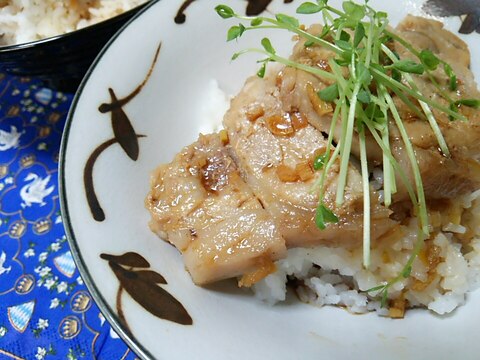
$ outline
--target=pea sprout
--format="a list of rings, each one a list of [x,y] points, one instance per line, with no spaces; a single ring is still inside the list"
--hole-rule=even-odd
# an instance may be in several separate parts
[[[275,62],[307,72],[333,84],[320,90],[317,94],[320,100],[331,103],[334,107],[325,153],[314,159],[314,169],[321,172],[314,185],[318,190],[319,202],[314,221],[319,229],[325,229],[329,223],[335,223],[339,221],[333,210],[328,208],[324,201],[326,175],[335,161],[340,163],[335,203],[337,207],[343,204],[347,182],[353,138],[358,136],[364,203],[363,238],[363,264],[367,269],[370,264],[370,216],[371,206],[369,178],[369,166],[366,145],[367,136],[373,138],[382,151],[384,182],[384,203],[388,208],[392,203],[392,197],[397,191],[396,179],[400,179],[406,188],[419,222],[417,238],[414,248],[402,271],[394,278],[384,284],[368,289],[367,293],[378,293],[383,307],[388,299],[388,292],[392,285],[410,276],[413,264],[429,234],[429,225],[427,207],[419,165],[416,158],[414,149],[392,96],[394,94],[419,117],[427,120],[444,156],[449,157],[450,152],[434,114],[433,109],[448,115],[451,120],[467,120],[458,110],[459,106],[480,107],[480,101],[475,99],[454,100],[438,83],[432,72],[441,67],[448,81],[450,91],[457,90],[457,78],[451,66],[426,49],[418,50],[402,38],[388,29],[387,13],[376,11],[368,5],[368,0],[362,5],[349,0],[343,2],[341,10],[331,7],[326,0],[317,0],[301,4],[295,11],[299,14],[320,14],[319,22],[323,20],[323,29],[320,35],[314,35],[305,30],[296,17],[277,13],[273,18],[261,16],[242,16],[226,5],[219,5],[214,9],[224,19],[234,18],[243,22],[228,29],[227,41],[239,39],[246,32],[254,30],[271,29],[287,30],[304,39],[304,47],[319,46],[332,52],[333,56],[329,61],[329,71],[314,66],[306,65],[278,55],[270,40],[264,37],[261,41],[261,48],[251,48],[235,53],[231,59],[235,59],[245,53],[252,52],[265,56],[257,75],[264,78],[269,62]],[[399,131],[410,165],[413,176],[413,185],[392,154],[389,136],[389,119],[391,119]],[[427,76],[441,96],[449,105],[445,106],[421,93],[415,82],[415,76]],[[389,46],[392,41],[399,42],[410,54],[409,58],[401,59]],[[341,134],[334,151],[333,136],[340,120]]]

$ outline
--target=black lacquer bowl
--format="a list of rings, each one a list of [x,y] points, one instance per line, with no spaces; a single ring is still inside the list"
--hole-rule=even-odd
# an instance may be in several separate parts
[[[147,2],[122,14],[101,22],[72,32],[27,43],[4,46],[0,46],[0,71],[13,75],[20,76],[36,77],[44,81],[46,86],[55,89],[68,92],[74,92],[77,88],[87,70],[99,52],[112,36],[131,18],[149,2]]]

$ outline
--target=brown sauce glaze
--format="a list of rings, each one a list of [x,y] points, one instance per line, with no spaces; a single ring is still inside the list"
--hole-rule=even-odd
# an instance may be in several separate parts
[[[202,167],[201,172],[201,181],[204,188],[209,192],[216,193],[221,190],[224,186],[228,185],[229,180],[228,175],[228,165],[224,159],[216,158],[215,157],[211,159],[208,159],[206,164]]]

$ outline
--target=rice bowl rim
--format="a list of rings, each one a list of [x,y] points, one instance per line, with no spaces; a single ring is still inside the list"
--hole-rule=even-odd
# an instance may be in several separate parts
[[[71,37],[80,36],[89,32],[93,32],[121,19],[137,12],[155,0],[146,0],[145,2],[126,11],[114,16],[90,25],[86,26],[85,27],[56,35],[47,37],[37,40],[16,44],[4,45],[0,45],[0,53],[14,52],[19,51],[26,50],[52,43],[58,40]]]

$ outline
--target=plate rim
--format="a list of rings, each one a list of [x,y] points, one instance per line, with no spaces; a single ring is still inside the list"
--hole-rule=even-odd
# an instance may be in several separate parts
[[[58,180],[59,192],[60,210],[66,235],[74,261],[81,276],[88,290],[99,309],[102,314],[114,330],[133,352],[142,359],[147,360],[154,359],[154,357],[133,335],[129,335],[127,331],[121,323],[118,317],[102,295],[94,281],[87,267],[79,248],[73,229],[68,209],[67,190],[65,178],[65,172],[66,156],[70,131],[76,109],[85,88],[98,64],[112,45],[123,32],[153,6],[160,2],[160,0],[152,0],[120,28],[109,40],[96,57],[85,74],[75,94],[68,112],[61,138],[59,157]]]
[[[146,7],[142,9],[117,31],[102,49],[99,53],[86,73],[76,92],[67,116],[62,136],[59,157],[59,167],[58,176],[60,207],[66,235],[74,260],[85,283],[87,288],[101,312],[112,327],[133,352],[142,359],[149,360],[156,358],[131,334],[125,328],[120,321],[117,314],[105,299],[94,281],[88,269],[81,253],[73,229],[68,209],[67,190],[65,172],[67,147],[70,133],[70,129],[77,106],[83,94],[84,89],[91,78],[92,74],[105,54],[122,33],[134,22],[152,7],[156,5],[161,0],[152,0]]]

